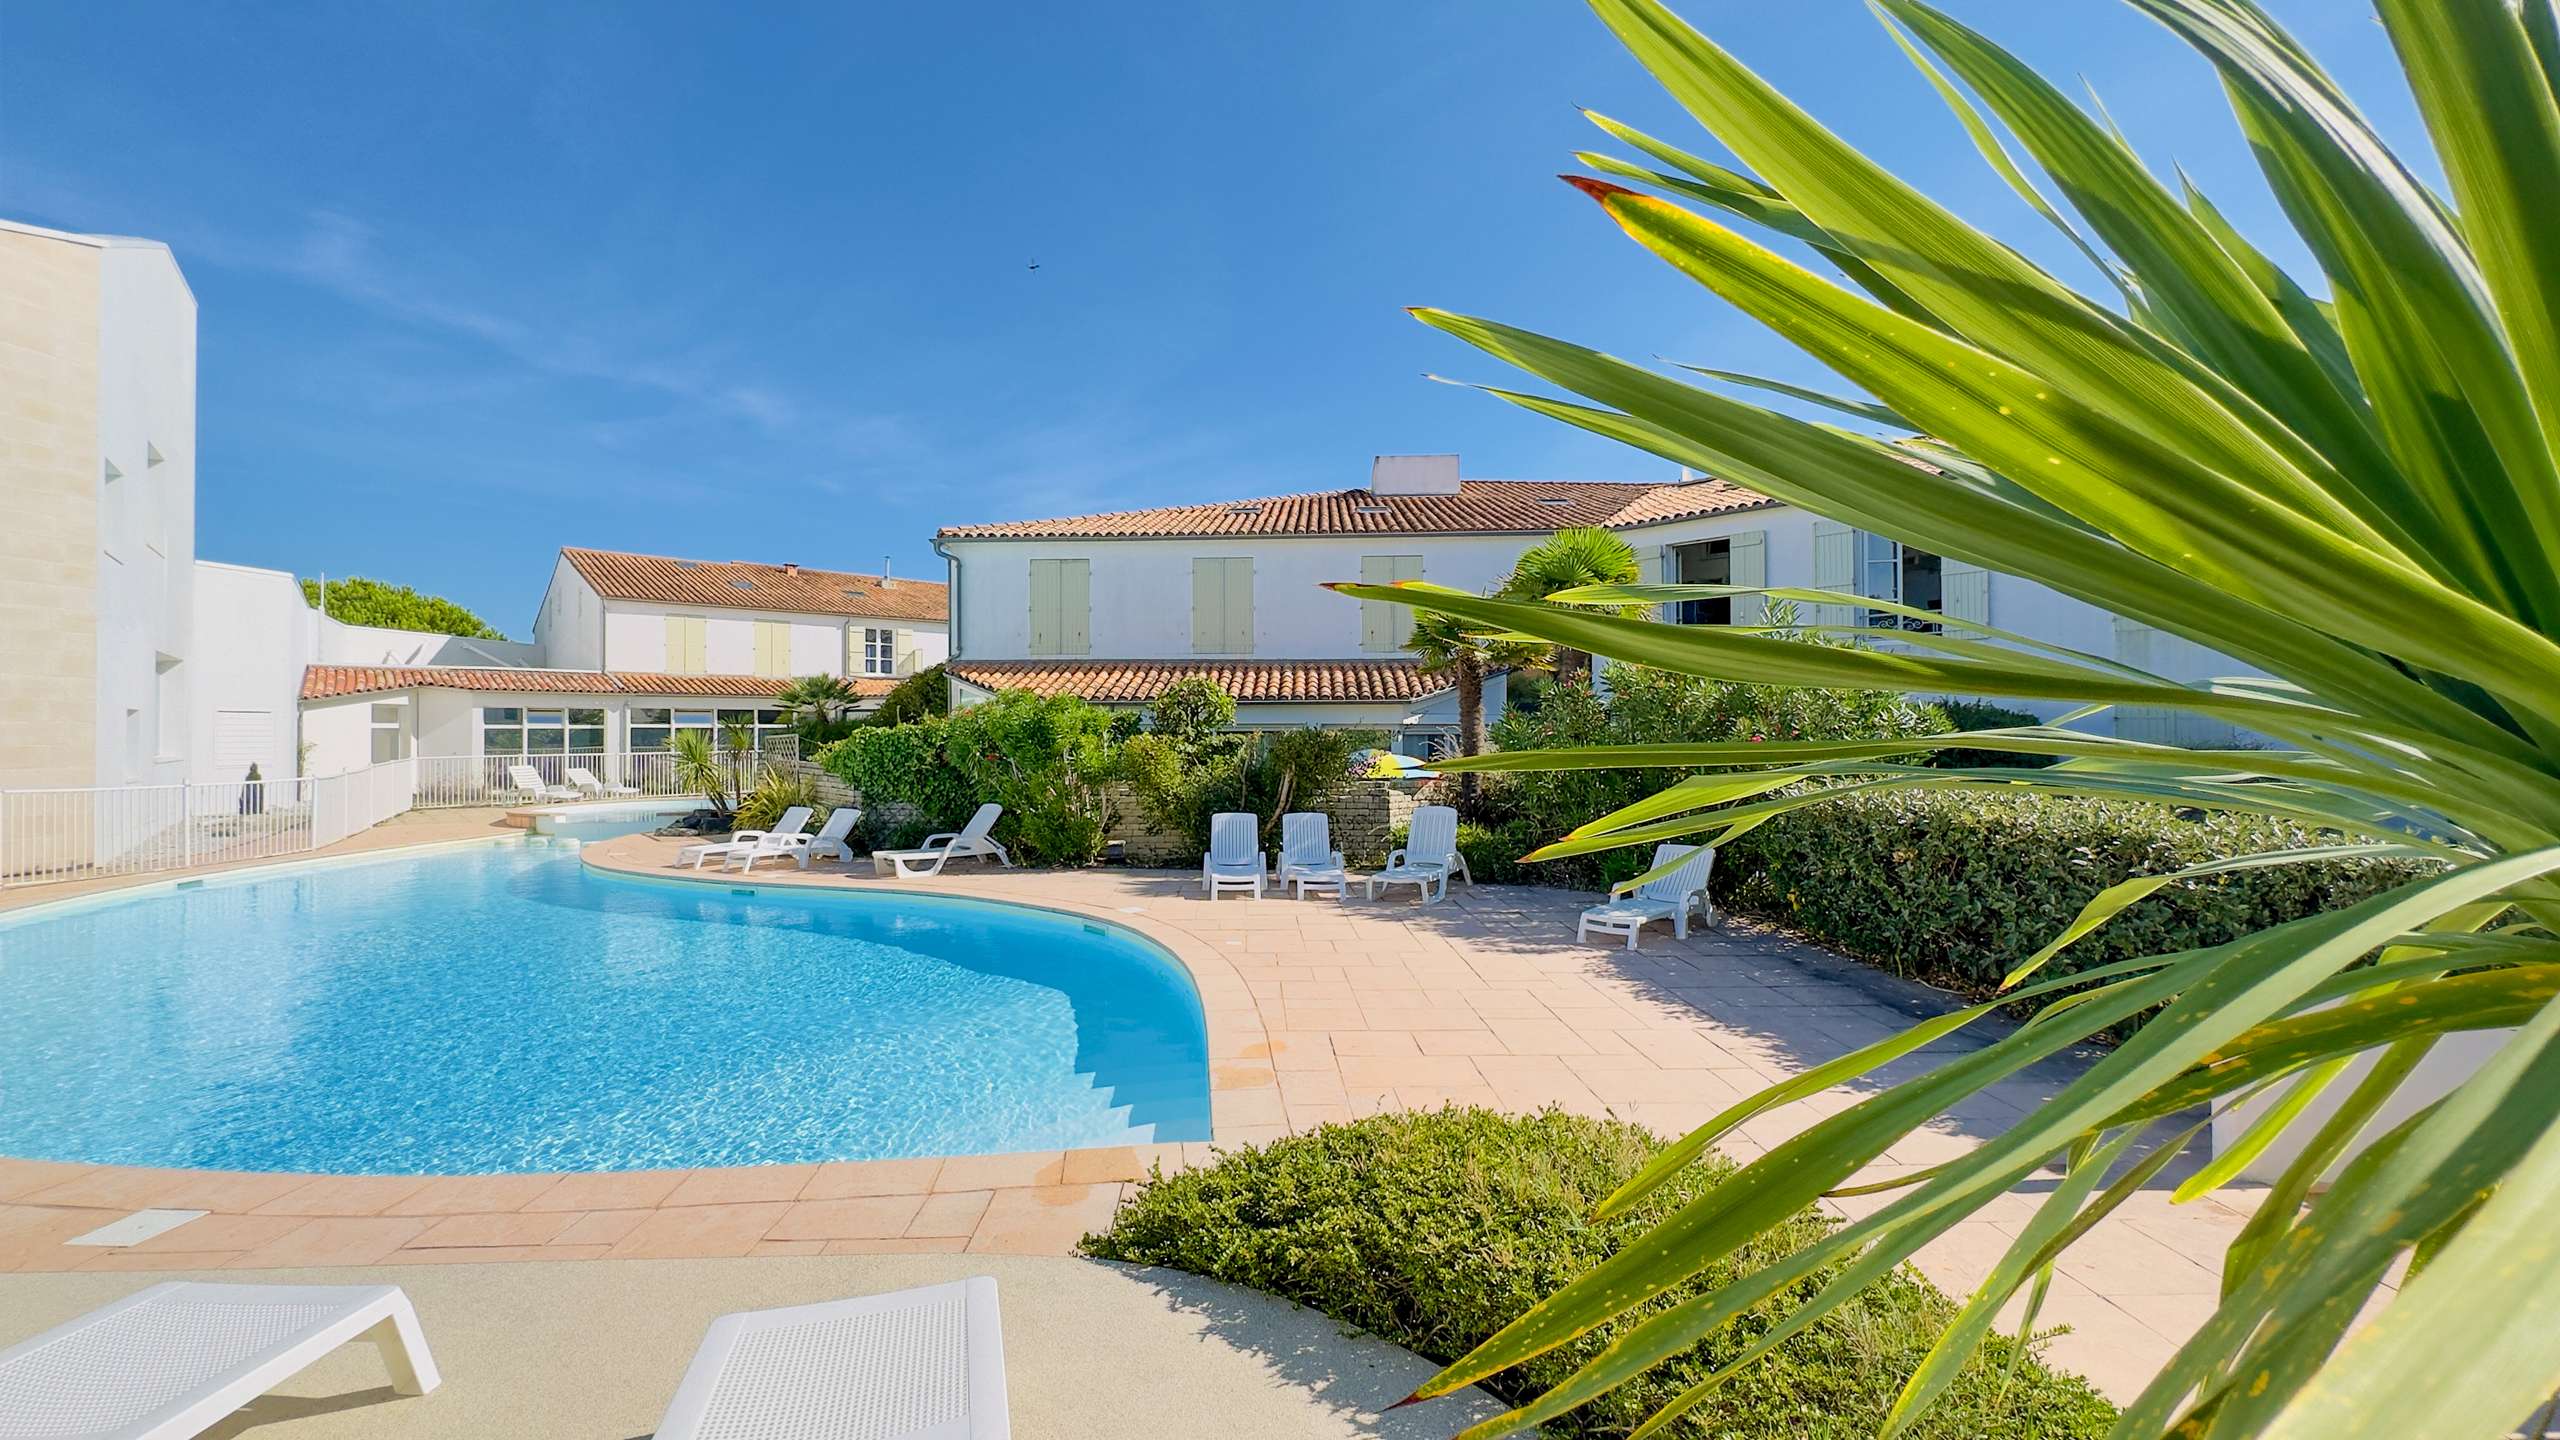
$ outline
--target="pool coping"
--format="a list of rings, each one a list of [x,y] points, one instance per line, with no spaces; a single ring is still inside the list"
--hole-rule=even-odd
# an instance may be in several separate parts
[[[338,1175],[126,1166],[0,1158],[0,1270],[156,1269],[197,1263],[232,1268],[421,1262],[969,1250],[991,1253],[1068,1253],[1083,1234],[1106,1227],[1128,1189],[1153,1175],[1210,1163],[1218,1150],[1288,1134],[1271,1042],[1251,990],[1231,960],[1191,936],[1113,907],[973,894],[965,881],[875,881],[848,871],[745,877],[614,860],[614,840],[583,842],[514,833],[283,862],[195,877],[202,883],[274,877],[277,872],[394,860],[481,844],[569,846],[581,863],[617,878],[737,889],[801,889],[858,879],[862,888],[1008,905],[1116,927],[1158,947],[1182,967],[1200,1001],[1207,1041],[1211,1133],[1206,1140],[1043,1151],[667,1170],[502,1172],[462,1175]],[[140,1209],[198,1210],[206,1215],[132,1247],[65,1248],[76,1237]],[[0,924],[179,889],[183,877],[44,903],[0,916]]]

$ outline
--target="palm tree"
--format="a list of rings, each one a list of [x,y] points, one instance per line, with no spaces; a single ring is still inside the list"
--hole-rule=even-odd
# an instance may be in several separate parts
[[[1484,752],[1485,730],[1482,689],[1490,671],[1535,663],[1541,647],[1520,642],[1494,639],[1469,628],[1465,623],[1447,614],[1427,613],[1417,616],[1405,648],[1415,653],[1425,676],[1446,676],[1452,683],[1458,708],[1458,755],[1473,756]],[[1464,799],[1474,801],[1482,785],[1477,774],[1470,772],[1459,775],[1459,792]]]
[[[1585,348],[1492,321],[1427,309],[1416,316],[1578,397],[1493,390],[1502,399],[1924,550],[2017,575],[2237,659],[2262,677],[2186,685],[1954,621],[1909,652],[1795,644],[1732,628],[1663,626],[1572,604],[1675,601],[1684,587],[1598,587],[1536,603],[1359,585],[1336,587],[1658,667],[1718,678],[2181,709],[2256,731],[2270,748],[2193,751],[2038,725],[1893,743],[2065,757],[2065,765],[1928,770],[1837,741],[1492,754],[1450,768],[1725,767],[1538,851],[1533,859],[1696,835],[1710,843],[1851,789],[1984,787],[2275,815],[2339,837],[2118,885],[2011,975],[2006,1002],[2074,993],[2021,1028],[1817,1120],[1556,1293],[1422,1387],[1435,1396],[1522,1362],[1657,1296],[1851,1178],[1916,1127],[2059,1050],[2148,1014],[2129,1040],[2001,1135],[1952,1161],[1884,1183],[1881,1208],[1710,1293],[1623,1322],[1606,1352],[1530,1404],[1468,1433],[1505,1434],[1562,1413],[1748,1313],[1735,1364],[1753,1361],[2060,1156],[2064,1170],[1895,1401],[1888,1435],[1921,1418],[2014,1295],[2029,1325],[2055,1256],[2160,1173],[2192,1137],[2197,1106],[2255,1098],[2265,1116],[2179,1192],[2202,1194],[2285,1140],[2291,1154],[2228,1254],[2221,1306],[2123,1413],[2117,1436],[2491,1438],[2560,1389],[2553,1195],[2560,1194],[2560,580],[2560,234],[2547,221],[2560,171],[2560,13],[2549,0],[2376,0],[2451,193],[2393,154],[2310,55],[2249,0],[2129,0],[2208,59],[2328,298],[2288,274],[2188,182],[2163,183],[2112,128],[1994,43],[1917,0],[1876,0],[1889,25],[2001,176],[2075,243],[2117,294],[2086,296],[1869,160],[1655,0],[1591,0],[1604,22],[1741,168],[1594,115],[1643,161],[1586,153],[1574,184],[1635,242],[1834,369],[1862,394],[1837,397],[1743,376],[1925,441],[1812,422]],[[2029,983],[2054,953],[2158,885],[2235,869],[2325,861],[2342,851],[2410,859],[2415,877],[2372,897],[2220,944]],[[1740,1122],[1811,1088],[1797,1081],[1739,1103],[1670,1149],[1600,1208],[1619,1216]],[[2442,1097],[2401,1090],[2441,1036],[2469,1030],[2491,1057]],[[1983,1005],[1861,1050],[1805,1081],[1856,1080],[1992,1010]],[[2079,218],[2046,199],[1995,123],[2045,171]],[[1730,227],[1768,229],[1832,273],[1818,273]],[[1794,1284],[1829,1263],[1850,1268],[1809,1299]],[[1708,1396],[1712,1380],[1676,1400],[1643,1434]]]
[[[1595,586],[1633,584],[1640,579],[1640,568],[1633,550],[1615,533],[1596,527],[1569,527],[1521,555],[1499,594],[1510,600],[1541,601],[1561,592]],[[1554,666],[1559,678],[1590,679],[1592,657],[1586,650],[1562,645],[1553,648]]]
[[[732,808],[727,798],[730,776],[717,749],[708,735],[700,729],[676,730],[668,743],[676,783],[685,790],[700,791],[712,810],[726,815]]]
[[[785,720],[809,733],[825,734],[847,718],[860,701],[859,693],[850,681],[841,676],[818,674],[796,679],[777,692],[774,699]]]

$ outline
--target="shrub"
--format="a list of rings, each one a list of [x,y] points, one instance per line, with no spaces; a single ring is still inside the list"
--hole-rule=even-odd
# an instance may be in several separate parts
[[[1962,731],[2041,725],[2040,718],[2029,712],[1981,700],[1946,697],[1935,702],[1947,716],[1953,729]],[[1932,751],[1925,763],[1937,768],[1972,768],[1985,767],[2040,768],[2057,763],[2061,757],[1967,748]]]
[[[915,807],[918,819],[875,836],[875,842],[959,827],[978,804],[992,799],[1006,808],[996,834],[1024,863],[1076,865],[1099,859],[1111,820],[1101,787],[1116,771],[1117,757],[1111,713],[1071,697],[1008,691],[979,706],[905,725],[861,729],[819,752],[818,762],[860,792],[868,808],[904,803]]]
[[[1549,1111],[1527,1117],[1455,1109],[1383,1115],[1231,1153],[1209,1168],[1155,1179],[1084,1250],[1103,1259],[1167,1266],[1283,1296],[1445,1364],[1732,1172],[1731,1164],[1711,1157],[1632,1214],[1604,1223],[1588,1219],[1593,1206],[1660,1148],[1655,1137],[1633,1125]],[[1907,1269],[1786,1341],[1768,1362],[1745,1370],[1667,1434],[1686,1437],[1866,1439],[1954,1306]],[[2115,1412],[2081,1380],[2052,1372],[2006,1337],[1993,1336],[1912,1436],[2042,1440],[2102,1435]],[[1644,1416],[1724,1362],[1837,1272],[1822,1269],[1679,1357],[1543,1429],[1560,1437],[1623,1436]],[[1779,1258],[1826,1232],[1830,1223],[1809,1209],[1629,1316],[1647,1316]],[[1515,1405],[1544,1392],[1625,1329],[1624,1319],[1488,1381],[1485,1388]]]
[[[1376,732],[1308,728],[1271,732],[1235,732],[1235,700],[1213,680],[1200,676],[1171,684],[1146,711],[1143,730],[1128,737],[1120,747],[1118,770],[1151,825],[1190,848],[1207,849],[1211,817],[1220,812],[1244,811],[1258,815],[1266,832],[1286,810],[1328,810],[1350,778],[1351,756],[1358,750],[1385,742]]]
[[[2202,815],[2120,800],[1937,790],[1897,790],[1844,795],[1776,818],[1724,846],[1713,874],[1720,903],[1781,919],[1861,959],[1965,992],[1986,995],[2009,968],[2049,942],[2097,891],[2124,879],[2256,851],[2337,842],[2341,837],[2289,821],[2219,812]],[[2419,861],[2376,859],[2270,867],[2175,883],[2139,902],[2049,962],[2054,976],[2122,960],[2221,943],[2289,919],[2338,908],[2422,873]]]
[[[937,664],[899,681],[884,697],[879,707],[866,719],[869,725],[880,728],[901,725],[930,717],[940,717],[949,714],[949,689],[944,666]]]
[[[795,806],[809,806],[812,811],[809,823],[812,830],[824,824],[833,808],[820,800],[816,779],[804,773],[776,768],[767,770],[738,802],[733,823],[737,829],[770,829],[785,811]]]

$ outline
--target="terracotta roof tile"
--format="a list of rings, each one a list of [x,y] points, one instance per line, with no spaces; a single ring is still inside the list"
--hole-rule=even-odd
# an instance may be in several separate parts
[[[878,575],[744,562],[715,562],[564,547],[561,553],[600,595],[609,599],[891,619],[945,620],[949,611],[945,583],[899,578],[885,586]]]
[[[1612,528],[1625,528],[1772,506],[1781,503],[1730,482],[1709,478],[1682,483],[1656,485],[1634,498],[1603,524]]]
[[[306,668],[300,698],[314,700],[413,688],[437,688],[528,693],[611,694],[756,698],[771,696],[792,682],[786,678],[740,675],[686,675],[643,672],[606,672],[442,666],[390,667],[315,665]],[[853,678],[850,683],[865,697],[885,695],[895,682],[887,679]]]
[[[1098,703],[1136,703],[1154,699],[1176,680],[1204,676],[1214,679],[1241,703],[1308,702],[1312,701],[1406,703],[1447,689],[1445,683],[1424,676],[1415,662],[1403,660],[1288,661],[1038,660],[951,661],[950,675],[991,692],[1021,688],[1042,695],[1067,694]]]
[[[1468,480],[1455,495],[1381,495],[1359,488],[1050,519],[945,527],[938,534],[947,539],[1130,538],[1198,538],[1265,535],[1542,533],[1569,526],[1603,524],[1651,491],[1668,487],[1642,483]]]

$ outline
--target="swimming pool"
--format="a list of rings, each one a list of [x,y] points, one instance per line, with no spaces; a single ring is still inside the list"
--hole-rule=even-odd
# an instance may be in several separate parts
[[[0,921],[0,1154],[25,1158],[246,1170],[428,1174],[689,1167],[999,1152],[1208,1138],[1205,1017],[1187,974],[1172,956],[1130,931],[1025,907],[935,896],[707,886],[598,874],[565,846],[534,841],[287,872]]]
[[[656,830],[702,806],[698,798],[588,802],[540,808],[532,812],[532,829],[537,833],[593,841]]]

